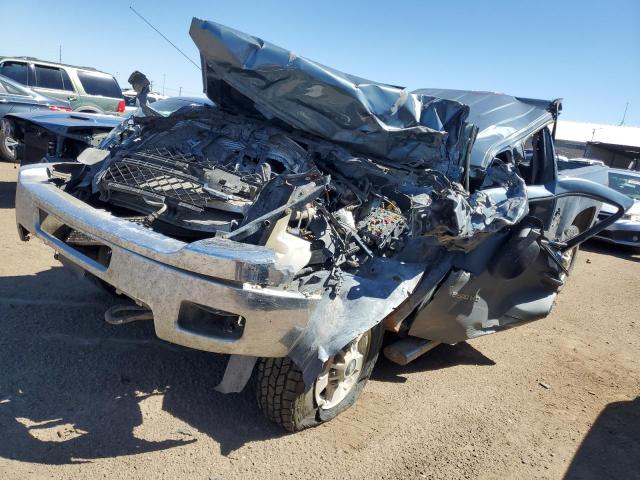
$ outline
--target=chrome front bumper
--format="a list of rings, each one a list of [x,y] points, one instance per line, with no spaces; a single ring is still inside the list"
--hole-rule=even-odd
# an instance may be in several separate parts
[[[21,167],[16,194],[16,218],[19,229],[28,231],[41,239],[69,261],[152,309],[156,333],[160,339],[196,349],[221,353],[268,357],[286,356],[293,339],[303,331],[318,299],[279,288],[291,279],[291,272],[279,266],[274,252],[268,248],[243,244],[222,239],[209,239],[187,243],[173,239],[131,222],[116,217],[106,211],[94,208],[67,194],[48,181],[47,164],[37,164]],[[178,323],[180,310],[184,301],[242,316],[246,320],[242,336],[236,339],[198,333],[184,328]],[[107,267],[42,228],[42,221],[49,216],[111,249],[111,256]]]

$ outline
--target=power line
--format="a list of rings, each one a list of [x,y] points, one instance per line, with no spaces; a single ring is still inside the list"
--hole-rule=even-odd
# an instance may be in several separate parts
[[[162,33],[145,18],[131,6],[129,8],[140,18],[154,30],[180,53],[199,70],[201,70],[201,67],[188,56]]]
[[[200,91],[185,90],[183,87],[175,86],[174,87],[166,86],[165,90],[168,92],[173,92],[178,93],[179,97],[183,93],[189,95],[197,95],[202,96],[204,92]]]

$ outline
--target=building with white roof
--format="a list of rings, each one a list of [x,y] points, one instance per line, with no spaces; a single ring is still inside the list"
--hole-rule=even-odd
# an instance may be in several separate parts
[[[640,127],[610,125],[559,120],[556,133],[556,150],[559,155],[564,155],[570,158],[588,158],[601,160],[610,166],[618,168],[628,168],[640,170]]]

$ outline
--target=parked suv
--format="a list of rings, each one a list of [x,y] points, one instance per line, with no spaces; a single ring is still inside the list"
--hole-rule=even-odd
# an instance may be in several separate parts
[[[0,57],[0,74],[10,78],[44,95],[70,102],[72,110],[81,112],[120,114],[125,111],[125,104],[121,89],[113,75],[88,67],[80,67],[44,61],[29,57]]]

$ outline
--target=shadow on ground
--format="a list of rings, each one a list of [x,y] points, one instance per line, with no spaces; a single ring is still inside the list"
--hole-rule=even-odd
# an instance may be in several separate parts
[[[37,274],[0,278],[0,367],[3,373],[0,377],[0,456],[21,461],[50,464],[64,464],[173,448],[196,441],[202,433],[219,443],[221,453],[225,455],[247,443],[280,436],[282,431],[263,417],[256,404],[251,387],[240,394],[222,395],[214,391],[226,365],[226,357],[176,346],[156,339],[151,322],[139,322],[121,326],[110,326],[102,320],[105,309],[120,301],[60,266]],[[461,364],[493,365],[492,361],[466,343],[454,347],[443,346],[404,368],[382,361],[373,378],[379,381],[404,381],[400,374],[444,368]],[[161,409],[176,419],[168,422],[156,419],[143,421],[141,402],[154,396],[161,396]]]
[[[182,348],[156,339],[151,322],[139,322],[121,326],[111,326],[102,321],[104,310],[120,301],[60,266],[32,275],[0,278],[0,369],[0,430],[4,438],[0,443],[0,456],[21,461],[50,464],[78,463],[100,458],[128,455],[177,447],[196,441],[199,432],[209,436],[219,444],[221,453],[226,455],[246,443],[281,436],[283,432],[265,419],[257,407],[251,387],[240,394],[222,395],[212,389],[221,378],[227,362],[224,356]],[[454,347],[443,345],[404,368],[382,360],[374,373],[374,380],[397,382],[406,380],[400,374],[445,368],[459,364],[493,365],[492,361],[464,342]],[[143,424],[142,401],[156,395],[162,396],[162,409],[178,420],[156,425],[150,440],[143,439],[135,430]]]
[[[257,408],[251,388],[241,394],[223,395],[213,391],[226,365],[226,357],[175,346],[156,339],[151,322],[139,322],[122,326],[110,326],[101,319],[105,309],[118,301],[86,281],[77,278],[62,268],[58,267],[30,276],[0,278],[0,366],[2,373],[0,377],[0,456],[21,461],[49,464],[64,464],[173,448],[197,441],[199,431],[219,442],[221,453],[227,454],[248,442],[275,437],[283,433],[265,419]],[[134,430],[144,423],[140,402],[154,395],[162,395],[161,408],[178,420],[174,422],[155,422],[152,433],[144,429],[143,440]]]
[[[400,366],[386,359],[381,355],[377,366],[372,375],[372,380],[379,381],[399,383],[403,383],[407,380],[405,375],[411,373],[432,371],[462,365],[492,366],[496,363],[484,355],[468,343],[465,342],[454,345],[441,344],[427,354],[418,358],[406,366]]]
[[[10,209],[14,208],[15,204],[16,182],[10,182],[0,181],[0,209]]]
[[[608,404],[598,417],[583,441],[572,462],[565,476],[565,480],[627,479],[640,478],[640,396],[634,400],[617,402]]]
[[[598,240],[591,240],[579,246],[583,253],[583,254],[589,252],[612,256],[626,260],[636,262],[640,262],[640,253],[628,247],[609,244]]]

